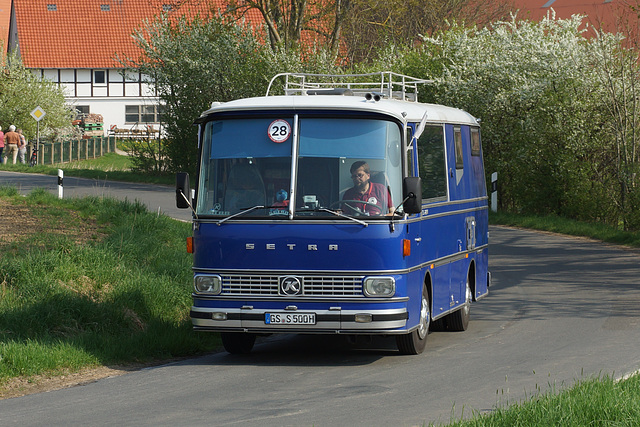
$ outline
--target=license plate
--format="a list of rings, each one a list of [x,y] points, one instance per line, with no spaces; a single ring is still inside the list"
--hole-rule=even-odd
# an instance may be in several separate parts
[[[265,324],[278,325],[316,325],[316,313],[265,313]]]

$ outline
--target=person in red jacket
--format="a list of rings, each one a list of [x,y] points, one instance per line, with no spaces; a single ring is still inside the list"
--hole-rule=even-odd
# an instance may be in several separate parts
[[[4,163],[3,159],[4,141],[4,132],[3,134],[2,129],[0,126],[0,164]]]
[[[364,161],[356,161],[351,166],[350,171],[354,186],[346,191],[343,196],[343,209],[350,210],[356,209],[367,215],[385,215],[393,212],[393,205],[389,191],[384,185],[370,181],[371,174],[369,165]],[[354,201],[361,201],[367,203],[348,202],[349,200]]]

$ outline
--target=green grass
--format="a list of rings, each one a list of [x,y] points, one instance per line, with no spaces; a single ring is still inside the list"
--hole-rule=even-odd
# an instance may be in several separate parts
[[[52,175],[56,176],[59,168],[64,171],[65,176],[70,176],[106,180],[142,183],[148,183],[170,185],[175,185],[175,174],[167,174],[159,175],[135,172],[131,171],[131,160],[129,156],[112,153],[108,153],[98,158],[53,165],[39,165],[31,168],[27,165],[17,164],[4,164],[0,165],[0,170],[5,170],[17,172],[34,173]]]
[[[630,378],[620,381],[616,381],[610,377],[604,377],[580,381],[574,386],[561,392],[551,391],[534,396],[524,402],[497,409],[488,415],[477,415],[473,419],[451,423],[450,426],[462,427],[489,426],[493,427],[532,426],[627,426],[631,427],[640,425],[640,375],[635,375]]]
[[[489,218],[491,224],[513,226],[528,228],[538,230],[554,232],[567,235],[587,237],[609,243],[629,246],[632,247],[640,247],[640,232],[628,232],[605,224],[581,222],[556,216],[546,216],[542,217],[514,214],[499,212],[491,212]]]
[[[131,158],[129,156],[112,153],[107,153],[100,157],[92,159],[76,161],[56,166],[58,167],[63,166],[71,170],[74,169],[97,170],[109,172],[114,171],[130,171],[132,164]]]
[[[11,203],[15,208],[28,208],[35,220],[30,227],[42,227],[36,234],[21,236],[10,242],[0,242],[0,385],[13,378],[72,371],[91,366],[142,363],[194,355],[213,350],[219,346],[218,334],[198,334],[193,332],[189,318],[192,284],[191,270],[192,258],[185,250],[185,239],[191,232],[190,225],[148,212],[142,204],[98,198],[71,199],[59,200],[47,192],[38,190],[23,198],[14,189],[0,188],[0,200]],[[65,230],[61,233],[47,231],[61,228]]]

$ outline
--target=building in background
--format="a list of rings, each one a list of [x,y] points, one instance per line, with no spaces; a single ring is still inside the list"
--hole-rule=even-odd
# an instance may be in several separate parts
[[[2,45],[3,52],[6,52],[7,48],[9,28],[10,16],[11,6],[12,0],[0,0],[0,41]]]
[[[150,19],[161,13],[181,15],[217,9],[225,10],[228,0],[207,0],[184,2],[173,0],[0,0],[0,37],[3,41],[4,53],[14,49],[20,56],[25,67],[44,78],[50,79],[64,88],[68,102],[81,113],[103,116],[105,129],[140,129],[150,125],[158,130],[161,120],[159,102],[148,79],[138,74],[126,73],[117,57],[137,58],[140,52],[133,40],[132,33],[142,25],[144,19]],[[608,31],[618,31],[630,21],[637,23],[639,18],[631,12],[630,5],[640,3],[640,0],[513,0],[514,10],[519,9],[518,18],[539,20],[553,9],[558,18],[567,18],[576,13],[589,15],[589,22]],[[260,13],[255,9],[243,16],[250,24],[264,23]],[[175,5],[187,3],[180,8]]]
[[[608,32],[626,32],[630,24],[634,26],[638,26],[638,11],[634,12],[633,7],[640,7],[640,0],[513,0],[514,7],[519,10],[518,18],[538,21],[551,12],[555,13],[556,18],[566,19],[578,14],[587,16],[586,21],[590,25]]]
[[[158,129],[161,122],[159,100],[148,77],[135,73],[127,72],[117,58],[138,58],[140,50],[134,43],[132,33],[143,25],[143,20],[150,19],[162,13],[188,15],[206,11],[218,4],[225,4],[224,0],[211,0],[204,2],[196,2],[193,9],[185,7],[177,10],[175,1],[167,0],[13,0],[11,4],[10,21],[7,38],[7,49],[18,53],[25,67],[63,87],[68,103],[82,113],[102,116],[105,129],[140,129],[150,126]],[[5,0],[0,0],[0,8],[4,7]]]

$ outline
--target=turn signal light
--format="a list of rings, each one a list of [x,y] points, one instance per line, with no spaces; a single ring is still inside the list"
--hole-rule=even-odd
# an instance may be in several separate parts
[[[358,323],[368,323],[372,322],[372,314],[355,314],[355,322]]]
[[[193,237],[187,237],[186,240],[186,245],[187,253],[193,254]]]
[[[223,321],[227,320],[227,313],[223,312],[214,312],[211,314],[212,320]]]
[[[410,255],[411,253],[411,247],[410,240],[406,239],[403,239],[403,256],[405,257]]]

